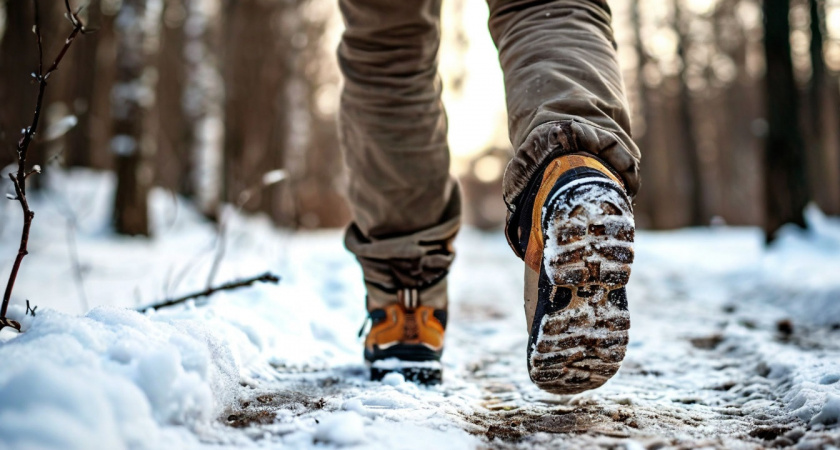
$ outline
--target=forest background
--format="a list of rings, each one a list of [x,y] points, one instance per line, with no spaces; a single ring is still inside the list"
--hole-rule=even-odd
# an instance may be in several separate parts
[[[149,236],[148,191],[156,185],[193,200],[207,217],[217,218],[224,203],[269,215],[278,226],[306,229],[343,226],[350,218],[343,196],[342,160],[335,130],[341,80],[334,54],[342,29],[340,13],[333,0],[85,0],[79,16],[91,32],[79,38],[51,81],[44,103],[44,122],[29,161],[44,168],[43,177],[32,177],[36,191],[55,169],[79,167],[114,171],[117,181],[113,218],[117,233]],[[643,187],[637,200],[636,219],[641,228],[663,229],[720,224],[763,226],[771,234],[784,222],[802,223],[801,209],[811,200],[828,214],[840,215],[840,0],[619,0],[611,2],[618,50],[633,115],[633,135],[643,152]],[[460,178],[466,195],[466,222],[481,228],[496,228],[504,221],[500,179],[512,151],[507,135],[502,76],[486,26],[487,8],[482,0],[445,0],[440,67],[449,119],[454,173]],[[0,6],[0,168],[16,164],[16,143],[30,118],[38,88],[30,74],[38,64],[32,1],[4,0]],[[39,1],[45,55],[54,55],[73,26],[64,17],[64,1]],[[0,212],[7,217],[16,207],[10,202]]]

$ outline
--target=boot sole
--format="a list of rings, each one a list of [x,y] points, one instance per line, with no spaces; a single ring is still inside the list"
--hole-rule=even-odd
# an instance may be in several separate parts
[[[406,381],[412,382],[423,385],[436,385],[442,383],[442,376],[443,372],[441,363],[437,361],[421,361],[415,362],[390,359],[375,361],[370,364],[370,377],[371,381],[382,381],[389,373],[398,373],[402,375]]]
[[[634,226],[628,200],[621,191],[605,190],[598,194],[598,201],[559,208],[556,215],[543,223],[546,237],[542,269],[552,290],[567,289],[568,307],[543,314],[536,331],[538,336],[532,342],[529,357],[529,370],[531,378],[540,389],[557,394],[573,394],[600,387],[617,372],[625,355],[630,324],[625,287],[629,279],[633,257]]]

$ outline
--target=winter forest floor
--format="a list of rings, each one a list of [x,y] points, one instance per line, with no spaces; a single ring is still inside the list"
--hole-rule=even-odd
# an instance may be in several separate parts
[[[761,448],[765,447],[840,448],[840,222],[809,210],[812,231],[786,230],[779,241],[767,250],[758,229],[720,227],[637,234],[636,258],[629,290],[631,315],[630,347],[619,374],[601,389],[569,397],[544,394],[531,385],[526,372],[521,262],[510,253],[502,234],[463,230],[455,245],[459,255],[451,275],[451,304],[443,386],[422,388],[391,375],[382,382],[368,382],[357,332],[364,319],[362,278],[351,255],[344,250],[340,231],[293,233],[272,228],[265,219],[234,217],[229,223],[228,246],[216,283],[273,270],[283,278],[279,285],[264,285],[218,294],[209,301],[138,314],[125,309],[204,287],[213,256],[214,229],[184,202],[158,190],[153,196],[155,237],[150,241],[112,236],[107,227],[112,181],[108,175],[76,172],[71,175],[53,174],[48,192],[31,199],[36,216],[28,255],[16,286],[12,317],[23,322],[26,332],[0,331],[0,448],[330,448],[343,445],[364,448]],[[6,275],[18,243],[20,211],[9,201],[2,211],[0,252]],[[34,317],[24,315],[24,298],[39,306]],[[80,266],[74,270],[71,240],[75,236]],[[75,231],[68,224],[69,211],[79,219]]]

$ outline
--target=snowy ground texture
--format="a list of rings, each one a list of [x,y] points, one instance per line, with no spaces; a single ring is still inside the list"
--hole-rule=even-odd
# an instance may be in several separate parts
[[[76,171],[72,176],[53,173],[48,193],[32,200],[36,215],[30,247],[16,290],[12,317],[24,323],[23,335],[7,329],[0,333],[0,448],[120,449],[215,448],[522,448],[839,448],[840,439],[840,222],[809,210],[812,231],[786,230],[779,242],[766,251],[758,230],[721,228],[637,234],[637,258],[629,288],[632,323],[627,357],[618,375],[601,389],[566,398],[540,392],[529,382],[525,365],[526,334],[522,309],[522,265],[509,251],[502,235],[464,230],[455,245],[460,255],[451,275],[450,324],[443,386],[419,387],[392,375],[380,383],[368,382],[357,331],[363,320],[363,289],[358,267],[342,246],[340,231],[293,234],[273,229],[266,220],[235,217],[230,223],[227,253],[216,283],[273,270],[283,277],[281,283],[215,295],[209,302],[140,313],[128,309],[204,287],[213,253],[214,230],[183,202],[163,192],[153,193],[156,236],[152,241],[111,236],[106,225],[113,182],[108,176]],[[3,274],[8,273],[18,240],[19,206],[11,201],[2,210],[0,252]],[[24,298],[38,306],[35,318],[24,314]],[[80,266],[74,269],[71,238],[76,237]],[[71,214],[79,218],[75,233],[69,224]]]

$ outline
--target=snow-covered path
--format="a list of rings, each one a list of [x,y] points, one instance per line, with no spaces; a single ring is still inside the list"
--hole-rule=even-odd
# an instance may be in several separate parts
[[[839,443],[837,402],[840,397],[840,326],[816,328],[809,319],[767,303],[776,288],[766,285],[762,268],[755,267],[762,259],[761,236],[753,230],[698,230],[664,234],[640,233],[634,278],[630,288],[632,317],[631,346],[619,375],[601,389],[568,398],[541,393],[529,382],[524,361],[526,338],[519,299],[521,287],[519,262],[511,257],[502,237],[467,231],[458,242],[460,258],[452,275],[453,301],[444,387],[419,389],[396,378],[385,384],[364,382],[365,372],[358,366],[341,366],[309,374],[277,373],[274,381],[261,383],[257,391],[267,402],[253,401],[232,419],[239,425],[260,417],[261,412],[303,404],[307,413],[253,429],[278,435],[295,430],[308,415],[313,421],[321,416],[319,409],[329,405],[366,417],[371,428],[398,429],[408,423],[435,430],[464,429],[492,447],[584,447],[640,444],[645,447],[750,447]],[[288,392],[306,392],[306,400],[288,396]],[[837,291],[828,307],[837,309]]]
[[[342,245],[340,231],[293,234],[272,229],[264,220],[238,218],[231,222],[228,252],[217,282],[272,270],[283,276],[282,284],[220,294],[203,306],[190,305],[141,315],[120,309],[203,286],[211,259],[212,228],[182,204],[176,209],[164,193],[154,195],[158,235],[152,242],[115,238],[102,231],[106,222],[109,179],[79,173],[68,201],[81,217],[78,246],[84,271],[87,302],[96,307],[82,319],[64,237],[65,227],[52,198],[37,202],[33,244],[15,293],[40,306],[36,317],[25,317],[20,306],[13,310],[29,329],[18,338],[8,331],[0,333],[0,360],[16,362],[0,368],[0,448],[157,448],[234,447],[295,448],[354,446],[361,448],[697,448],[823,447],[840,444],[840,223],[811,210],[812,232],[789,231],[768,251],[757,230],[723,228],[637,234],[637,258],[629,288],[632,323],[627,357],[617,376],[602,388],[569,398],[542,393],[529,382],[525,367],[526,334],[521,304],[522,268],[500,234],[464,230],[455,245],[459,255],[451,276],[451,304],[443,386],[422,388],[391,375],[382,383],[367,382],[357,331],[364,318],[360,272]],[[16,227],[6,224],[0,245],[3,258],[14,254]]]

